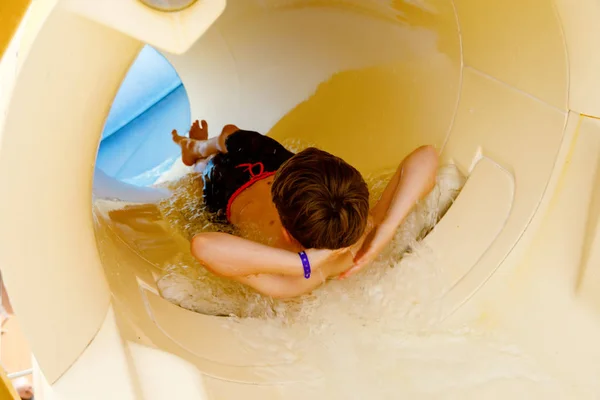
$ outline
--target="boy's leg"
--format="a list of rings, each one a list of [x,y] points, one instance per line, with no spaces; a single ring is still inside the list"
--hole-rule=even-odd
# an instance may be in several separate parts
[[[180,136],[176,130],[172,130],[172,138],[175,143],[180,146],[182,153],[182,159],[184,164],[188,166],[193,166],[199,161],[218,153],[226,153],[225,142],[228,136],[239,130],[235,125],[226,125],[219,136],[208,139],[195,139],[192,137],[199,138],[208,137],[208,126],[206,121],[202,121],[202,127],[201,129],[197,121],[195,121],[190,130],[190,138]]]
[[[192,139],[179,135],[176,130],[172,130],[172,138],[175,143],[180,146],[182,153],[182,159],[183,163],[187,166],[192,166],[199,160],[206,158],[203,154],[203,144],[207,141],[203,141]]]
[[[214,156],[215,155],[212,155],[207,158],[200,160],[195,163],[193,167],[194,172],[199,173],[203,173],[208,163]]]

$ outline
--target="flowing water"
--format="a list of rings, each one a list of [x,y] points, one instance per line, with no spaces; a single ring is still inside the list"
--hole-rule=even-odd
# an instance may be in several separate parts
[[[465,183],[465,178],[452,164],[439,168],[436,187],[406,218],[389,247],[367,268],[347,280],[331,280],[312,293],[292,300],[276,300],[263,296],[240,284],[214,276],[188,256],[166,266],[158,284],[161,294],[174,304],[199,313],[224,316],[222,324],[234,333],[244,348],[262,353],[266,359],[277,359],[296,364],[305,383],[300,391],[285,393],[286,398],[323,398],[323,393],[330,393],[330,398],[361,399],[447,399],[564,398],[568,390],[555,380],[546,368],[516,346],[485,330],[467,325],[454,329],[441,329],[435,305],[446,288],[440,273],[445,263],[422,241],[449,208]],[[162,213],[172,226],[189,238],[201,231],[231,231],[231,227],[214,223],[202,209],[199,176],[189,174],[167,185],[173,190],[173,196],[161,204]],[[366,176],[373,200],[384,190],[393,170]],[[276,380],[280,371],[274,366],[265,378]],[[287,143],[293,151],[306,145]]]

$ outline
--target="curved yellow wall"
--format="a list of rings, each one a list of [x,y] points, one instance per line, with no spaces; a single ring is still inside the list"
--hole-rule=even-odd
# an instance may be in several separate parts
[[[21,1],[4,2],[0,4],[0,14],[2,23],[0,29],[0,60],[4,55],[4,53],[30,3],[30,0],[25,0]],[[4,370],[0,365],[0,398],[6,399],[13,398],[17,398],[17,394],[13,387],[12,383],[8,379]]]
[[[30,3],[30,0],[16,0],[18,1],[3,2],[0,6],[0,14],[2,17],[2,25],[0,29],[0,55],[2,55],[6,49],[11,39]]]

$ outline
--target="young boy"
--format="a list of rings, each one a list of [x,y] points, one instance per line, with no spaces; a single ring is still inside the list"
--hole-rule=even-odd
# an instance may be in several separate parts
[[[209,139],[207,121],[193,123],[188,139],[172,132],[174,142],[181,147],[183,163],[203,174],[203,198],[208,210],[237,228],[241,237],[220,233],[201,233],[192,238],[191,253],[209,270],[252,287],[263,294],[278,298],[289,298],[308,293],[332,277],[348,277],[373,260],[393,238],[395,231],[417,202],[433,189],[438,163],[437,153],[432,146],[420,147],[404,159],[374,208],[369,211],[369,193],[366,183],[358,171],[341,159],[326,152],[311,147],[294,155],[273,139],[255,132],[242,130],[233,125],[226,125],[219,136]]]

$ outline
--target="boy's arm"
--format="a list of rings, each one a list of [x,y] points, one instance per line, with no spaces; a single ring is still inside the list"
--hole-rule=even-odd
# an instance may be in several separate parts
[[[417,149],[407,156],[399,166],[376,205],[371,211],[377,226],[388,226],[396,230],[400,224],[418,201],[427,195],[434,187],[436,180],[436,173],[438,166],[438,157],[435,149],[431,146],[424,146]]]
[[[230,278],[251,287],[260,293],[278,299],[287,299],[296,297],[310,292],[325,282],[325,277],[321,274],[317,273],[312,275],[308,280],[303,278],[264,274],[249,276],[241,276]]]
[[[394,237],[396,230],[418,201],[428,194],[434,187],[436,180],[436,173],[438,166],[438,154],[432,146],[424,146],[415,150],[403,160],[375,207],[371,211],[376,226],[370,234],[355,258],[355,266],[340,277],[346,277],[354,273],[374,259]]]
[[[216,233],[202,233],[194,237],[191,244],[191,251],[194,257],[200,261],[204,266],[218,275],[227,277],[244,276],[260,274],[271,274],[292,277],[304,277],[304,269],[300,258],[297,253],[265,245],[228,234],[215,232]],[[317,270],[328,258],[333,253],[329,250],[316,250],[312,249],[306,251],[313,272]]]

